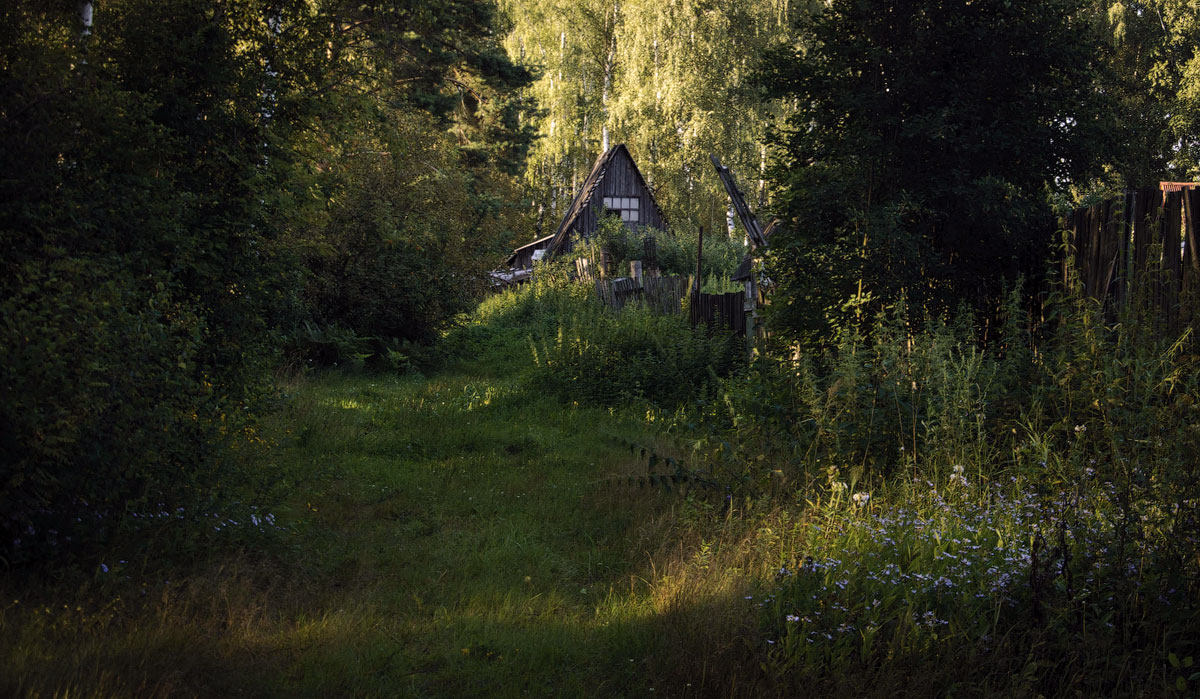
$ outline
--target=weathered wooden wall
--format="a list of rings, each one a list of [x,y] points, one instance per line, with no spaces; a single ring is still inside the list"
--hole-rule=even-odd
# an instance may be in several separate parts
[[[1066,220],[1067,252],[1063,261],[1064,277],[1077,276],[1084,294],[1103,302],[1111,314],[1136,299],[1156,307],[1169,328],[1177,328],[1196,320],[1200,286],[1200,260],[1196,246],[1200,214],[1200,190],[1193,188],[1164,191],[1154,187],[1127,191],[1123,197],[1073,211]]]
[[[580,236],[588,237],[595,231],[604,212],[603,197],[638,197],[639,211],[639,220],[632,228],[647,226],[661,229],[665,228],[665,223],[649,189],[635,169],[634,163],[625,150],[621,149],[613,154],[606,164],[600,180],[581,210],[570,226],[569,246]]]

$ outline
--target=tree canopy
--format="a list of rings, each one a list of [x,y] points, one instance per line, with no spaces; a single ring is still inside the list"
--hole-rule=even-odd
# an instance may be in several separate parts
[[[541,109],[535,124],[539,138],[530,153],[524,179],[542,230],[552,232],[598,154],[607,146],[626,143],[673,226],[725,230],[728,200],[707,159],[714,152],[744,180],[756,200],[766,199],[762,176],[765,159],[763,140],[769,119],[786,105],[763,101],[763,90],[750,79],[761,51],[789,36],[792,19],[809,5],[803,0],[758,0],[734,4],[697,0],[677,0],[667,3],[648,0],[621,1],[502,0],[501,8],[509,28],[504,41],[511,57],[535,69],[539,77],[526,93]]]
[[[1003,0],[929,0],[901,4],[863,0],[836,0],[798,24],[800,42],[776,49],[765,63],[763,77],[774,97],[795,103],[795,112],[775,134],[773,179],[776,210],[788,225],[773,245],[788,302],[776,316],[782,327],[828,330],[837,320],[905,294],[915,306],[937,312],[961,301],[984,303],[1005,279],[1038,271],[1054,228],[1045,192],[1048,184],[1081,181],[1096,162],[1100,119],[1091,79],[1094,62],[1087,18],[1076,0],[1042,0],[1012,4]]]
[[[253,424],[284,348],[296,358],[334,361],[375,354],[402,362],[404,342],[428,341],[476,298],[492,258],[517,234],[510,175],[520,169],[532,135],[520,122],[527,108],[518,94],[531,75],[506,57],[494,31],[494,6],[474,0],[351,2],[344,0],[96,0],[6,2],[0,10],[0,233],[6,253],[0,267],[0,418],[0,553],[10,564],[141,529],[163,512],[172,520],[202,517],[219,500],[271,477],[234,463],[258,441]]]

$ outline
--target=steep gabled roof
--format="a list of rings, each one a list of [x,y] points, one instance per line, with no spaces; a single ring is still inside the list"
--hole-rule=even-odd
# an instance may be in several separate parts
[[[599,186],[607,173],[608,167],[618,153],[623,152],[631,163],[633,172],[642,186],[649,192],[650,190],[631,155],[624,144],[617,144],[599,156],[555,233],[551,242],[546,248],[551,256],[561,252],[569,231],[590,202],[595,189]],[[651,202],[665,224],[665,218],[651,194]]]
[[[517,253],[531,247],[537,246],[539,244],[551,239],[554,234],[549,234],[528,243],[519,247],[514,249],[514,253]]]

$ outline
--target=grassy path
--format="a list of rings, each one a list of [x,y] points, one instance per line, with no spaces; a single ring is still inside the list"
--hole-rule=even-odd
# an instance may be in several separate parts
[[[739,434],[689,432],[694,415],[564,404],[529,377],[541,375],[599,398],[620,379],[637,386],[638,369],[672,361],[644,316],[601,317],[577,288],[544,285],[496,297],[437,349],[449,357],[474,357],[426,378],[324,373],[282,387],[288,398],[262,429],[277,445],[245,463],[278,477],[279,498],[247,498],[246,504],[272,502],[273,519],[210,520],[220,534],[162,537],[156,546],[118,541],[102,560],[44,569],[38,578],[0,571],[0,697],[246,696],[377,697],[1190,696],[1196,687],[1195,469],[1182,446],[1194,444],[1197,389],[1173,397],[1174,372],[1142,399],[1148,409],[1109,420],[1071,414],[1047,426],[1001,412],[990,425],[979,410],[1008,400],[1011,391],[991,387],[1002,367],[942,333],[924,336],[922,359],[890,379],[892,350],[835,356],[828,377],[754,373],[722,395],[723,407],[737,413]],[[879,386],[892,386],[895,402],[920,386],[943,427],[918,450],[901,421],[870,432]],[[712,475],[727,486],[671,493],[629,485],[649,465],[632,444]],[[562,364],[561,318],[594,320],[593,328],[564,342],[605,350],[579,365]],[[789,416],[777,443],[772,417],[738,407],[758,395]],[[169,540],[198,543],[163,561],[146,558]],[[167,507],[143,529],[153,534],[184,521]],[[689,444],[658,433],[668,424],[696,439]],[[529,366],[530,337],[542,339],[540,364]],[[1070,399],[1086,406],[1097,389],[1084,387]],[[1127,370],[1119,361],[1104,371],[1121,378]],[[1113,442],[1091,438],[1105,429]]]
[[[423,381],[351,378],[326,379],[303,386],[294,406],[297,441],[286,453],[296,471],[316,474],[305,538],[330,589],[343,589],[353,612],[341,612],[346,627],[303,659],[310,689],[345,687],[351,681],[361,693],[425,695],[577,695],[620,693],[637,688],[655,637],[643,627],[651,603],[636,582],[644,565],[630,544],[648,511],[604,482],[606,477],[633,469],[633,458],[625,444],[650,440],[642,425],[594,408],[567,409],[512,382],[459,373]]]
[[[114,564],[76,592],[15,591],[0,611],[0,658],[9,670],[0,683],[0,693],[33,696],[654,696],[665,646],[679,636],[668,603],[655,599],[655,567],[679,499],[628,487],[626,476],[639,468],[629,444],[657,445],[648,423],[600,408],[566,406],[531,389],[525,380],[494,376],[478,365],[422,379],[358,375],[323,375],[292,384],[286,408],[271,420],[280,444],[269,454],[288,494],[276,521],[283,531],[267,549],[203,555],[187,569]]]

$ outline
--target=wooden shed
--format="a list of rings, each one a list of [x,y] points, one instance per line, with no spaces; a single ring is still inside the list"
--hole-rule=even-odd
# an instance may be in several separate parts
[[[625,145],[619,143],[600,156],[578,192],[555,233],[538,239],[514,250],[507,263],[513,268],[530,268],[534,260],[572,251],[576,240],[589,238],[595,231],[601,218],[608,212],[619,215],[628,227],[635,230],[642,227],[666,228],[666,221],[649,188]]]

